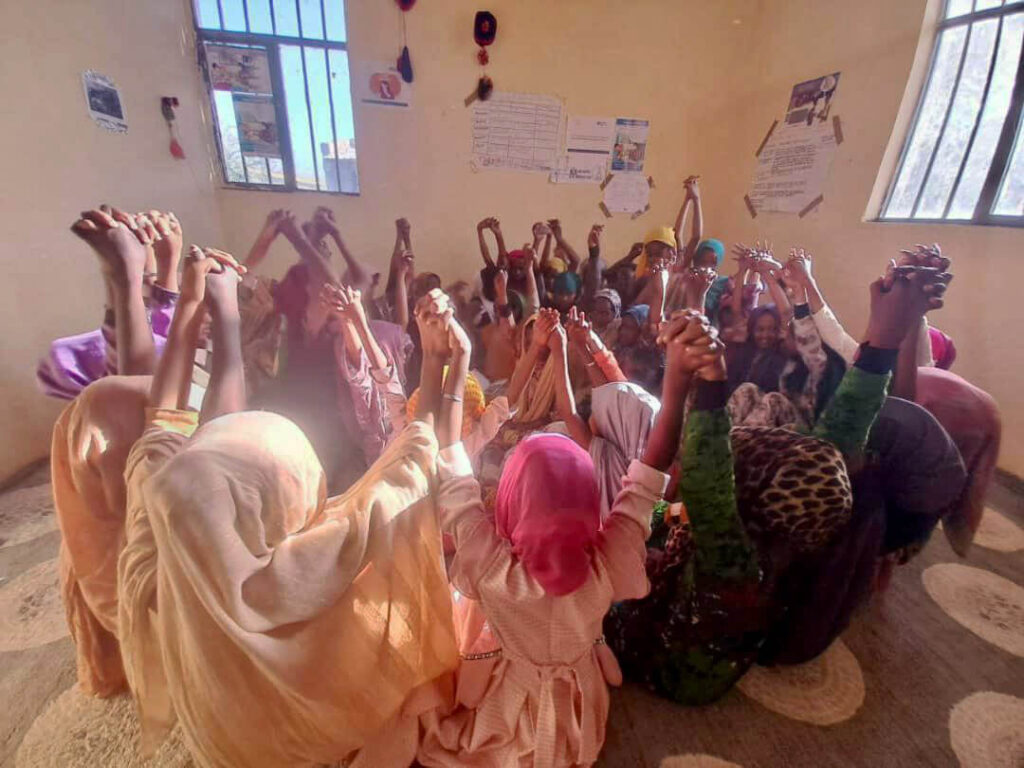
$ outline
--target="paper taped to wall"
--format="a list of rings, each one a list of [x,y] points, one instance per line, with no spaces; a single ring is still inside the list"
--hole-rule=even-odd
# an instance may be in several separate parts
[[[559,138],[563,119],[562,103],[558,98],[543,95],[495,92],[488,101],[474,103],[473,109],[473,162],[477,168],[495,170],[511,170],[549,172],[555,169],[558,163]]]

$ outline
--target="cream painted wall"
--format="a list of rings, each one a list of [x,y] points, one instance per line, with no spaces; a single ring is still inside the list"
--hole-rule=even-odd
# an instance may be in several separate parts
[[[544,174],[471,171],[471,111],[462,104],[481,74],[471,33],[475,11],[485,6],[497,15],[499,31],[488,70],[498,89],[563,96],[569,114],[634,116],[653,120],[647,165],[656,180],[651,212],[635,222],[619,216],[606,224],[607,253],[623,253],[655,223],[672,222],[681,200],[681,180],[690,172],[712,173],[699,141],[709,127],[700,118],[707,110],[731,105],[730,94],[743,86],[747,72],[736,65],[736,54],[755,43],[751,25],[761,0],[601,0],[494,0],[483,5],[462,0],[428,0],[407,13],[408,38],[415,72],[415,108],[403,113],[388,109],[357,108],[355,116],[361,188],[360,197],[225,190],[219,196],[228,245],[244,254],[270,208],[287,206],[304,216],[325,202],[335,210],[350,247],[385,270],[394,238],[394,219],[405,215],[413,225],[413,242],[420,268],[438,271],[445,279],[469,276],[480,267],[474,223],[488,215],[500,216],[510,248],[527,240],[532,222],[557,215],[582,248],[590,224],[606,221],[597,207],[601,195],[596,186],[552,185]],[[397,6],[383,0],[348,0],[347,9],[352,60],[392,60],[400,49]],[[293,257],[281,243],[273,250],[269,270],[280,273]]]
[[[932,317],[934,324],[950,333],[957,342],[958,357],[954,370],[993,394],[1002,409],[1004,428],[1000,467],[1024,476],[1024,401],[1019,394],[1024,372],[1024,349],[1013,317],[1020,317],[1020,285],[1024,283],[1024,230],[998,227],[880,223],[863,219],[884,159],[890,164],[899,151],[927,64],[930,43],[915,57],[927,7],[930,19],[937,10],[937,0],[859,0],[767,0],[760,8],[755,65],[745,87],[735,92],[736,108],[725,107],[708,118],[723,128],[707,148],[714,190],[708,212],[709,230],[735,240],[772,239],[777,248],[799,245],[813,251],[819,281],[844,324],[858,337],[867,319],[867,285],[899,248],[918,242],[939,242],[954,261],[955,275],[947,307]],[[753,153],[774,118],[781,117],[793,83],[838,70],[842,73],[833,112],[841,117],[845,140],[838,148],[821,207],[803,219],[791,215],[762,214],[752,221],[742,201],[754,168]],[[878,185],[882,193],[890,180],[887,170]],[[891,134],[894,149],[885,157]],[[906,108],[899,112],[907,88]]]
[[[647,166],[657,181],[650,213],[636,222],[619,217],[606,223],[606,253],[621,253],[651,225],[674,219],[682,177],[702,173],[708,233],[730,241],[769,237],[779,245],[800,244],[816,253],[820,281],[839,314],[856,335],[866,321],[866,284],[904,243],[938,240],[956,257],[957,278],[949,307],[934,319],[959,341],[957,370],[997,396],[1007,423],[1001,466],[1024,475],[1024,403],[1015,397],[1024,355],[1008,323],[1024,267],[1020,260],[1024,232],[1011,229],[881,224],[863,220],[915,60],[926,0],[840,2],[836,0],[601,0],[494,0],[487,4],[500,20],[489,71],[499,89],[564,96],[568,113],[643,116],[654,121]],[[0,317],[7,327],[0,376],[0,421],[9,437],[0,448],[0,477],[45,451],[56,407],[35,392],[32,376],[35,360],[52,337],[94,327],[103,293],[95,264],[64,230],[84,203],[107,199],[134,207],[153,204],[174,209],[188,226],[190,239],[211,240],[244,255],[268,210],[287,206],[303,216],[324,202],[334,209],[353,250],[384,269],[393,238],[393,219],[409,217],[420,268],[438,270],[446,279],[470,275],[478,266],[474,222],[487,215],[501,216],[510,245],[526,240],[531,221],[557,215],[578,243],[600,215],[596,187],[549,184],[543,175],[472,171],[469,166],[470,120],[463,102],[480,73],[470,32],[477,3],[449,0],[421,2],[406,18],[416,76],[416,106],[407,113],[356,108],[361,194],[357,197],[222,190],[208,175],[210,130],[201,121],[199,87],[185,0],[139,2],[39,0],[8,16],[0,80],[11,94],[37,83],[26,99],[37,121],[4,119],[0,134],[15,151],[5,193],[7,277]],[[837,69],[843,72],[836,105],[846,132],[819,210],[804,219],[766,213],[751,221],[742,201],[754,168],[753,152],[773,119],[781,115],[793,83]],[[354,60],[392,59],[399,51],[398,10],[385,0],[347,0],[351,55]],[[122,86],[132,127],[126,138],[101,133],[84,116],[78,73],[89,66],[108,73]],[[157,98],[168,93],[183,99],[179,123],[189,164],[169,159]],[[266,269],[280,275],[293,258],[278,244]]]
[[[34,368],[51,339],[96,328],[101,319],[104,294],[96,260],[67,230],[82,209],[105,201],[135,210],[156,206],[177,212],[189,238],[200,242],[221,240],[218,213],[209,168],[208,135],[199,108],[202,102],[190,39],[191,19],[184,0],[36,0],[5,6],[0,90],[8,95],[0,128],[0,144],[5,148],[2,193],[3,226],[0,325],[5,331],[0,339],[0,479],[47,452],[52,425],[61,405],[36,391]],[[95,126],[86,114],[80,71],[93,68],[113,78],[120,87],[130,128],[126,136],[108,133]],[[162,95],[176,95],[181,101],[178,126],[188,162],[171,159],[159,100]]]

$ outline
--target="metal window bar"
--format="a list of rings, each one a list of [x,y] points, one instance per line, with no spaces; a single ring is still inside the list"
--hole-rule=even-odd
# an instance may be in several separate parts
[[[244,17],[246,33],[250,33],[251,31],[250,23],[249,19],[248,0],[242,0],[243,13]]]
[[[225,150],[219,135],[219,128],[214,131],[216,143],[219,149],[224,183],[229,186],[277,191],[300,191],[297,183],[281,66],[278,45],[298,43],[303,69],[303,82],[309,126],[310,147],[312,151],[317,191],[328,191],[321,177],[314,131],[305,56],[306,48],[322,48],[325,57],[328,97],[331,119],[331,132],[336,154],[338,141],[331,75],[329,50],[347,51],[347,41],[328,40],[324,0],[320,1],[321,24],[324,30],[323,40],[316,39],[316,45],[306,46],[302,44],[306,39],[298,0],[294,0],[296,19],[299,29],[299,39],[277,35],[275,0],[269,0],[272,34],[252,32],[248,10],[248,0],[243,0],[247,32],[228,30],[224,27],[222,0],[217,0],[218,16],[220,28],[216,30],[199,27],[197,13],[193,10],[194,29],[199,43],[199,65],[207,84],[208,97],[216,115],[211,84],[207,76],[202,42],[257,46],[266,50],[270,72],[281,153],[281,165],[284,178],[282,184],[274,184],[268,157],[263,157],[268,179],[267,183],[251,182],[245,156],[241,156],[244,182],[228,180]],[[341,194],[359,194],[340,191],[340,183],[337,192]]]
[[[918,210],[924,190],[927,187],[938,151],[946,134],[952,109],[961,90],[963,71],[975,28],[973,24],[968,29],[961,53],[955,80],[955,85],[948,100],[941,128],[931,152],[928,163],[911,210],[910,218],[916,218]]]
[[[338,152],[338,139],[336,130],[336,126],[331,71],[330,62],[328,49],[324,48],[323,51],[325,67],[326,83],[328,95],[333,144],[332,145],[332,153],[334,157],[335,169],[335,175],[338,189],[336,191],[341,191],[341,168],[337,154]],[[326,174],[326,159],[325,157],[325,176]],[[321,9],[323,5],[323,0],[321,0]]]
[[[988,99],[998,57],[1003,28],[1003,21],[1004,17],[1000,17],[990,59],[985,86],[980,104],[977,111],[967,145],[962,157],[949,195],[943,210],[942,218],[945,219],[949,216],[950,208],[959,188],[963,172],[974,145],[975,140]]]
[[[1024,10],[1024,0],[1014,0],[1003,5],[975,13],[970,13],[951,19],[942,19],[937,25],[937,33],[933,44],[928,73],[918,98],[910,129],[905,138],[895,172],[892,176],[877,220],[896,223],[941,223],[949,220],[943,219],[917,219],[910,217],[891,217],[886,215],[897,183],[904,168],[911,142],[918,128],[925,96],[931,83],[938,57],[940,35],[943,30],[989,18],[998,17],[1004,18]],[[1018,61],[1018,70],[1010,106],[1005,123],[973,216],[972,220],[956,220],[952,223],[1009,226],[1024,226],[1024,217],[993,216],[990,212],[1012,148],[1016,129],[1009,126],[1012,119],[1019,119],[1024,98],[1024,74],[1021,70],[1024,63],[1024,55]],[[954,189],[960,180],[959,176],[954,183]]]

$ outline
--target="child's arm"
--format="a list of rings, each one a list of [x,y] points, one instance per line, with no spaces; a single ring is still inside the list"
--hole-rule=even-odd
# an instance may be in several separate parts
[[[686,194],[675,224],[677,248],[682,269],[689,268],[692,264],[697,246],[703,237],[703,215],[698,180],[699,176],[689,176],[684,182]],[[690,239],[684,244],[682,240],[685,218],[691,204],[694,210]]]
[[[209,385],[203,400],[200,416],[201,424],[223,415],[246,410],[246,390],[240,338],[240,320],[238,306],[238,285],[242,268],[226,253],[208,248],[206,252],[219,263],[206,274],[205,302],[212,321],[213,358]]]
[[[346,245],[336,224],[333,212],[321,205],[314,214],[314,218],[321,228],[325,232],[333,239],[346,265],[345,282],[350,285],[361,290],[369,286],[370,280],[370,271],[354,255]],[[403,239],[408,243],[410,236],[406,230],[403,235]],[[328,281],[338,283],[337,279]]]
[[[552,219],[548,221],[548,225],[556,242],[564,251],[569,262],[568,267],[568,271],[573,272],[579,272],[579,268],[582,261],[578,253],[568,241],[563,236],[561,224],[559,219]]]
[[[488,245],[485,236],[485,232],[490,229],[494,220],[490,217],[479,222],[477,226],[478,242],[481,254],[486,266],[491,268],[495,267],[495,263],[490,253]]]
[[[549,349],[557,364],[556,397],[556,409],[559,419],[565,422],[570,437],[585,450],[589,450],[592,434],[587,424],[577,412],[569,376],[567,353],[568,342],[565,331],[560,324],[556,324],[549,338]]]
[[[279,224],[284,217],[291,216],[290,212],[283,209],[278,209],[270,211],[248,255],[244,260],[244,264],[248,270],[254,270],[265,258],[271,245],[279,232]]]
[[[278,230],[292,245],[303,261],[313,270],[315,278],[321,283],[340,284],[340,279],[331,262],[322,255],[308,240],[296,222],[294,215],[287,213],[279,221]]]
[[[599,547],[613,584],[616,600],[641,598],[646,594],[649,588],[645,570],[646,549],[644,543],[650,534],[650,523],[655,504],[662,500],[668,481],[667,472],[678,449],[685,405],[691,382],[698,371],[721,358],[722,348],[706,318],[693,312],[680,312],[664,326],[658,340],[667,346],[667,358],[662,407],[656,420],[642,460],[632,462],[622,489],[613,504],[611,514],[605,522]]]
[[[72,232],[90,245],[99,257],[107,283],[112,293],[117,357],[117,372],[123,375],[152,374],[155,364],[155,347],[142,293],[143,273],[145,268],[146,246],[151,244],[150,238],[139,226],[133,217],[115,208],[87,210],[72,226]]]

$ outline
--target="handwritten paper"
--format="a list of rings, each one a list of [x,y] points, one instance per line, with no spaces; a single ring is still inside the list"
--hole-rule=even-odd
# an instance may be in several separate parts
[[[799,214],[812,200],[821,195],[835,154],[836,141],[832,125],[826,122],[808,126],[801,124],[798,129],[775,131],[758,156],[753,186],[749,195],[750,203],[757,212],[770,211]]]
[[[531,94],[495,92],[489,100],[475,103],[473,110],[473,160],[476,167],[483,169],[549,172],[556,168],[558,161],[559,139],[563,117],[562,102],[555,97]]]
[[[605,187],[603,203],[610,212],[628,213],[632,214],[645,210],[649,203],[650,193],[650,186],[647,176],[639,172],[615,172]]]

